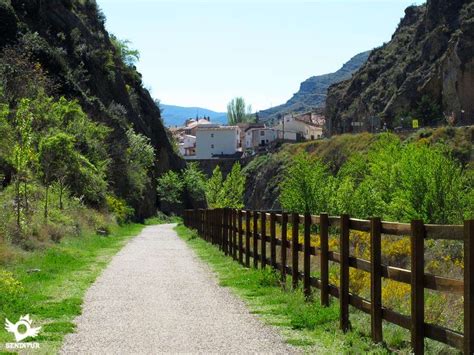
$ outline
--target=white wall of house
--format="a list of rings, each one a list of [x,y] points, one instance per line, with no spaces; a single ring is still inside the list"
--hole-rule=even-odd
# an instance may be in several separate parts
[[[280,121],[276,127],[277,130],[280,131],[285,132],[285,139],[292,139],[287,137],[287,132],[294,133],[291,135],[296,141],[296,135],[299,134],[308,140],[312,140],[317,139],[322,137],[322,127],[315,126],[295,119],[295,118],[290,115],[286,115],[283,119],[284,123]],[[279,134],[283,136],[283,133]]]
[[[276,140],[277,136],[275,130],[271,128],[255,128],[247,130],[245,137],[245,149],[251,149],[256,148],[260,146],[265,146]]]
[[[238,141],[238,128],[231,126],[223,126],[225,127],[213,128],[209,128],[201,127],[196,130],[196,154],[195,159],[210,159],[214,158],[214,155],[229,155],[237,153]]]

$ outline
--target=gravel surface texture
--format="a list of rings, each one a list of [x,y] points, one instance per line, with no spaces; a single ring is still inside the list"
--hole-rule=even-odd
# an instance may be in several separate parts
[[[219,286],[212,272],[177,235],[171,224],[148,227],[138,236],[129,242],[113,259],[85,296],[82,315],[76,318],[76,332],[67,336],[61,350],[62,354],[138,354],[179,353],[221,354],[240,353],[267,353],[280,354],[297,353],[295,349],[285,344],[279,334],[271,327],[265,325],[249,312],[244,303],[225,288]]]

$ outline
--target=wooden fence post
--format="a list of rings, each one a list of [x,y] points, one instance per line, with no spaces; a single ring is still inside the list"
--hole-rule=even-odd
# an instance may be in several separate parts
[[[246,253],[245,254],[245,263],[246,267],[250,267],[250,243],[251,229],[250,227],[251,213],[248,209],[246,212],[246,225],[245,244],[245,249]]]
[[[276,269],[276,216],[274,212],[271,212],[270,217],[270,262],[273,269]]]
[[[339,291],[340,307],[340,327],[343,332],[348,331],[350,327],[349,320],[349,230],[350,222],[349,215],[345,214],[341,216],[340,223],[340,260],[340,287]]]
[[[308,212],[304,216],[304,258],[303,262],[304,270],[304,293],[307,299],[309,299],[311,295],[310,274],[310,262],[311,252],[310,248],[311,246],[310,242],[311,232],[311,216]]]
[[[234,249],[233,251],[234,245],[234,224],[233,226],[234,218],[234,210],[231,208],[229,208],[229,245],[229,255],[232,256],[234,255]]]
[[[371,230],[370,234],[371,240],[370,244],[371,262],[371,332],[373,341],[379,343],[383,341],[382,324],[382,296],[381,251],[381,218],[371,218]]]
[[[298,285],[299,271],[298,263],[299,251],[299,216],[297,213],[293,213],[292,216],[292,283],[293,289],[296,289]]]
[[[232,237],[233,235],[233,240],[232,251],[233,251],[232,255],[234,260],[237,260],[237,210],[235,209],[233,209],[232,217],[233,221],[232,222],[233,230]]]
[[[223,250],[225,255],[228,255],[228,228],[227,224],[228,218],[228,210],[229,209],[225,208],[223,210],[223,237],[222,244]]]
[[[238,214],[238,255],[239,263],[242,264],[243,264],[243,239],[242,220],[242,210],[239,209]]]
[[[411,222],[411,229],[412,233],[411,240],[411,320],[411,342],[412,348],[415,354],[423,354],[424,350],[424,248],[425,228],[422,220],[415,220]]]
[[[474,309],[473,305],[474,299],[474,225],[474,220],[469,220],[464,222],[464,354],[474,354]]]
[[[329,306],[329,267],[328,258],[329,250],[328,237],[328,233],[329,221],[328,214],[322,213],[320,216],[320,261],[321,283],[321,305],[325,306]]]
[[[282,213],[281,236],[281,246],[280,253],[281,271],[280,269],[281,275],[281,282],[283,286],[286,286],[286,282],[287,252],[287,232],[288,214],[285,212]]]
[[[266,212],[262,210],[261,217],[261,267],[262,269],[266,267],[267,260],[266,259]]]
[[[253,264],[255,268],[258,268],[258,212],[254,211],[253,212]]]

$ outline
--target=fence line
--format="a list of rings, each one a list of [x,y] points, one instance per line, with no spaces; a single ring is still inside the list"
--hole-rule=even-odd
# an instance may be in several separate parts
[[[345,215],[334,217],[323,213],[318,216],[270,212],[246,211],[225,208],[208,210],[185,210],[184,215],[184,223],[187,227],[196,229],[200,237],[217,246],[225,253],[241,264],[250,267],[250,258],[253,258],[253,267],[271,267],[280,272],[282,284],[286,284],[286,275],[292,274],[292,287],[296,289],[302,280],[305,295],[309,298],[314,288],[319,289],[322,306],[329,306],[329,295],[339,299],[340,307],[340,328],[345,332],[350,328],[349,315],[349,305],[369,314],[371,318],[371,334],[374,342],[383,342],[382,319],[409,330],[411,334],[411,344],[415,354],[423,354],[425,337],[444,343],[460,350],[465,354],[472,354],[474,350],[474,307],[470,305],[474,300],[474,220],[465,221],[463,225],[437,225],[425,224],[419,220],[414,220],[410,224],[386,222],[377,217],[367,220],[355,219]],[[426,239],[460,240],[464,244],[464,280],[460,280],[424,273],[424,243]],[[424,319],[424,289],[429,289],[464,296],[464,334],[435,324],[426,323]],[[382,264],[381,241],[382,234],[386,234],[410,237],[411,261],[411,270],[398,268]],[[411,285],[411,308],[410,317],[384,307],[382,303],[382,278],[389,279]],[[370,233],[370,261],[350,256],[349,237],[351,229]],[[349,271],[350,267],[370,273],[370,300],[365,299],[349,291]],[[329,227],[339,227],[340,248],[339,252],[329,250]],[[340,264],[340,277],[338,286],[329,283],[329,261]],[[310,256],[319,256],[320,270],[320,278],[310,276]],[[310,246],[311,226],[318,226],[320,239],[320,248]],[[299,224],[303,225],[303,245],[299,241]],[[303,271],[299,270],[299,253],[303,252]],[[276,235],[276,222],[281,224],[280,240]],[[288,248],[292,251],[291,267],[287,264]],[[277,262],[276,246],[280,246],[280,262]],[[291,222],[291,243],[288,239],[288,226]],[[270,225],[270,234],[267,235],[267,218]],[[270,247],[270,256],[267,258],[267,242]]]

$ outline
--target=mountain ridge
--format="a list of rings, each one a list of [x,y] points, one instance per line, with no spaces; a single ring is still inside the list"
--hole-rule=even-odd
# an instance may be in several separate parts
[[[343,64],[341,68],[334,72],[310,77],[300,84],[300,89],[284,104],[264,110],[258,112],[259,117],[262,121],[275,120],[279,114],[284,114],[290,112],[300,113],[306,111],[316,108],[324,108],[328,88],[333,84],[349,78],[356,71],[363,65],[369,56],[370,51],[365,51],[353,56],[350,60]]]

